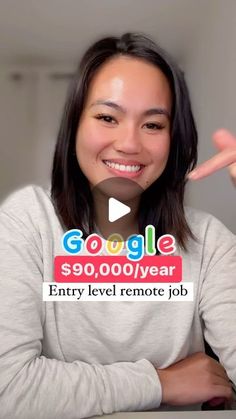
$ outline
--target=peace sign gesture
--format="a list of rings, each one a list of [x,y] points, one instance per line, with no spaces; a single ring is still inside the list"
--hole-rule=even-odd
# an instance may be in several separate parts
[[[214,144],[219,151],[215,156],[201,164],[195,169],[186,176],[191,180],[197,180],[207,176],[222,168],[227,167],[229,171],[232,181],[236,187],[236,137],[231,133],[224,129],[216,131],[213,135],[213,140]]]

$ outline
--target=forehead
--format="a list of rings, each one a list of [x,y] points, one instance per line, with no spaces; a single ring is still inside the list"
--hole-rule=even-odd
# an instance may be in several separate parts
[[[147,106],[162,105],[168,107],[169,110],[171,106],[171,92],[168,80],[161,70],[154,65],[142,59],[125,56],[113,58],[102,65],[94,76],[90,84],[86,101],[88,105],[95,100],[111,100],[119,102],[126,102],[126,105],[133,104]]]

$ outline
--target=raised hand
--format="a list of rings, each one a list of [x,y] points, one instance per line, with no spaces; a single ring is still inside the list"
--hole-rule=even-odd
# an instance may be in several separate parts
[[[224,129],[216,131],[213,135],[213,141],[216,147],[220,151],[215,156],[196,167],[193,171],[189,173],[187,177],[191,180],[197,180],[205,177],[209,175],[222,168],[227,167],[234,185],[236,186],[236,137],[231,133]]]

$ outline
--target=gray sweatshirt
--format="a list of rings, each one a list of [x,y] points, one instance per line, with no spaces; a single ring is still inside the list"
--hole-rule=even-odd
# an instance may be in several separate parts
[[[195,300],[182,302],[147,301],[141,302],[95,302],[77,301],[43,302],[42,297],[42,285],[43,281],[52,282],[54,277],[53,271],[54,257],[63,253],[61,247],[61,238],[64,232],[53,207],[49,192],[35,186],[28,186],[12,194],[3,204],[0,211],[0,419],[76,419],[118,411],[163,410],[173,408],[161,405],[162,391],[156,368],[164,368],[199,351],[204,351],[204,336],[218,356],[230,379],[236,384],[236,240],[234,235],[213,216],[186,207],[186,216],[190,226],[198,241],[189,240],[187,253],[178,249],[177,253],[183,257],[183,281],[193,282]],[[185,408],[193,410],[193,405]]]

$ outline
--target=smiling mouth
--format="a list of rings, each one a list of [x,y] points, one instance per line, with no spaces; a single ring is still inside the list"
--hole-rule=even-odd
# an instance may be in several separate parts
[[[128,165],[123,164],[119,164],[119,163],[107,160],[103,160],[103,163],[108,167],[112,169],[114,169],[124,173],[138,173],[144,166],[145,165],[137,164],[138,165],[132,164]]]

